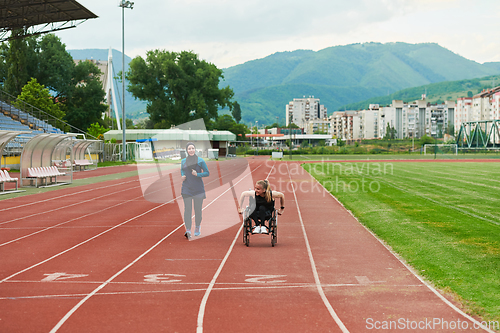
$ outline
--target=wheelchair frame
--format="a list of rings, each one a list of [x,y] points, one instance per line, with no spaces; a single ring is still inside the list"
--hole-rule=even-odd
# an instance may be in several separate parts
[[[250,241],[250,235],[252,235],[252,219],[250,218],[251,210],[248,205],[243,213],[243,242],[248,248]],[[276,245],[277,241],[277,236],[278,216],[277,211],[278,210],[274,209],[270,218],[266,221],[269,221],[268,232],[263,234],[271,235],[271,244],[273,248]]]

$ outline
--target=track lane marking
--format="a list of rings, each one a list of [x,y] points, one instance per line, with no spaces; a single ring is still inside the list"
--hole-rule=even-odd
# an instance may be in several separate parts
[[[385,248],[414,276],[426,287],[430,290],[447,305],[458,313],[472,322],[476,323],[480,327],[486,331],[490,333],[495,333],[495,332],[486,327],[482,326],[481,323],[461,310],[448,300],[422,278],[408,265],[404,261],[400,256],[391,249],[380,239],[370,230],[356,218],[350,210],[346,209],[344,205],[330,192],[324,187],[322,183],[318,181],[320,185],[324,190],[327,193],[346,211],[369,233]],[[406,192],[405,190],[398,188],[399,189]]]
[[[39,204],[54,200],[63,198],[67,198],[69,196],[77,195],[82,193],[91,192],[102,189],[106,189],[112,187],[126,184],[134,182],[140,181],[139,179],[135,179],[133,180],[127,181],[119,183],[108,185],[101,187],[94,188],[86,190],[79,191],[55,197],[42,200],[40,200],[19,205],[7,207],[7,208],[0,209],[0,213],[1,212],[9,210],[16,209],[32,205]],[[17,199],[15,198],[9,198],[9,200],[12,199]],[[146,179],[150,178],[154,178],[152,177],[147,177]],[[39,194],[44,194],[49,192],[44,192],[46,193],[41,193]],[[137,177],[135,176],[130,176],[133,177]],[[86,185],[82,185],[80,186],[84,186]]]
[[[316,288],[324,304],[328,310],[330,314],[341,330],[345,333],[349,333],[348,330],[340,319],[328,300],[325,294],[319,278],[312,252],[310,246],[305,228],[302,217],[298,202],[297,196],[296,196],[294,183],[291,177],[287,163],[287,167],[289,179],[292,186],[292,191],[295,199],[295,203],[297,208],[299,220],[301,225],[306,246],[315,282]]]
[[[160,205],[149,210],[145,212],[135,216],[117,225],[94,236],[69,248],[54,255],[42,261],[30,266],[7,277],[1,280],[0,279],[0,284],[10,279],[31,269],[41,265],[64,254],[85,244],[113,230],[127,223],[145,215],[157,209],[162,207],[167,204],[175,200],[172,200],[168,202]],[[180,226],[175,229],[176,231]]]
[[[88,217],[116,207],[136,200],[136,199],[142,197],[140,196],[112,206],[109,206],[103,209],[71,219],[49,227],[47,227],[32,233],[0,244],[0,247],[4,246],[17,241],[27,238],[46,231],[50,230],[71,222],[81,219],[85,217]],[[116,192],[114,194],[130,190],[128,189],[122,191]],[[1,231],[5,228],[0,228]]]
[[[71,316],[74,313],[89,299],[99,291],[109,284],[117,277],[126,270],[141,259],[155,248],[171,235],[182,227],[183,227],[184,223],[182,223],[171,232],[134,260],[99,286],[90,293],[69,311],[54,327],[49,333],[56,333],[59,329]],[[252,173],[250,172],[216,198],[203,208],[204,209],[209,206],[218,199],[224,194],[228,192],[233,187],[244,179]],[[153,209],[140,215],[144,215],[153,210],[174,201],[182,196],[178,196],[178,197]],[[239,229],[242,230],[242,224]],[[239,236],[239,230],[237,234]],[[136,218],[140,216],[134,217]]]
[[[142,195],[124,202],[123,202],[113,206],[107,207],[99,211],[91,213],[75,218],[71,220],[60,223],[50,227],[45,228],[36,232],[26,235],[10,241],[0,244],[0,247],[4,246],[17,241],[52,229],[70,222],[86,217],[90,216],[115,207],[135,200],[144,196]],[[104,197],[114,195],[117,193],[123,192],[142,186],[137,186],[120,191],[116,192],[91,199],[55,209],[14,219],[12,220],[0,223],[0,225],[9,223],[26,218],[51,212],[64,208],[94,200]],[[182,197],[181,196],[177,196],[174,201]],[[154,177],[148,177],[143,179],[156,178]],[[237,172],[236,170],[228,174],[231,174]],[[121,183],[121,184],[125,184],[133,181]],[[213,180],[207,184],[217,181]],[[106,188],[107,187],[103,187],[99,189]],[[81,193],[80,191],[75,193]]]
[[[54,327],[50,332],[51,333],[57,332],[60,327],[67,321],[71,315],[75,312],[89,299],[110,283],[113,280],[130,267],[141,259],[155,248],[171,235],[182,227],[182,224],[181,224],[146,251],[143,253],[133,261],[127,265],[95,289],[84,298],[67,313]]]
[[[200,304],[197,320],[197,333],[202,333],[203,331],[204,316],[207,302],[210,294],[214,287],[215,283],[223,268],[227,260],[233,249],[236,242],[240,235],[240,233],[243,228],[243,224],[241,223],[239,228],[227,252],[212,279],[208,287],[205,291],[205,293]],[[260,165],[249,173],[251,176],[253,172],[258,169],[263,165],[259,164]],[[266,178],[270,175],[274,167],[274,163],[271,169]],[[239,181],[230,187],[233,188]]]

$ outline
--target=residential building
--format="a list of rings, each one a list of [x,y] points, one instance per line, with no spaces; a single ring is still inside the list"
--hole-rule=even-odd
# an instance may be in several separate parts
[[[341,139],[349,142],[355,140],[359,140],[361,137],[361,120],[360,116],[359,111],[353,111],[338,111],[328,118],[330,122],[330,134],[335,138]]]
[[[378,132],[379,116],[380,108],[378,104],[370,104],[369,109],[365,110],[358,111],[359,116],[360,120],[360,139],[373,139],[378,138]]]
[[[288,125],[290,121],[295,124],[304,129],[307,121],[319,119],[323,119],[327,118],[327,108],[323,105],[320,104],[320,100],[311,95],[308,99],[304,96],[303,98],[294,99],[286,105],[286,125]]]
[[[304,129],[306,134],[314,134],[318,132],[324,133],[328,133],[330,128],[330,124],[331,124],[327,117],[323,119],[314,119],[306,121]]]

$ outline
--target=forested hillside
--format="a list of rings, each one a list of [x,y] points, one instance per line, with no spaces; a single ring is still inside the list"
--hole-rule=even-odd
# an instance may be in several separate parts
[[[447,100],[455,100],[460,97],[472,96],[480,92],[484,89],[491,88],[500,85],[500,75],[494,75],[481,78],[465,80],[452,81],[448,81],[411,88],[401,90],[386,96],[380,96],[368,99],[360,102],[343,105],[340,110],[356,110],[367,109],[370,104],[378,104],[382,106],[391,104],[393,100],[402,100],[405,102],[411,102],[421,98],[422,94],[426,94],[427,100],[431,103],[441,103]]]
[[[303,50],[277,53],[264,58],[247,62],[224,70],[225,81],[221,85],[228,85],[235,91],[235,99],[240,103],[242,111],[242,122],[273,123],[278,116],[284,121],[286,104],[294,98],[300,98],[304,96],[314,96],[321,99],[321,103],[327,107],[330,113],[341,108],[345,105],[362,101],[378,96],[387,96],[405,88],[416,87],[439,82],[477,78],[500,73],[500,63],[481,64],[464,58],[434,43],[415,44],[399,43],[366,43],[332,47],[315,52]]]

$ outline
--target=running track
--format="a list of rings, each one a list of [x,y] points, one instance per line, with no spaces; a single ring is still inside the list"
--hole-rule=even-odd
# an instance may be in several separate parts
[[[277,247],[271,247],[269,235],[252,235],[249,247],[243,246],[240,223],[215,234],[189,242],[183,236],[182,217],[176,202],[153,203],[144,199],[138,176],[114,180],[0,201],[0,332],[304,332],[394,332],[403,330],[411,332],[478,332],[472,320],[418,278],[296,163],[276,162],[257,158],[248,160],[252,182],[268,177],[274,188],[286,194],[286,209],[279,222]],[[208,203],[219,201],[232,206],[238,193],[234,190],[212,195],[207,193],[204,215],[221,213]],[[81,173],[90,176],[131,170],[127,168],[103,169]],[[384,330],[383,324],[400,326]]]

